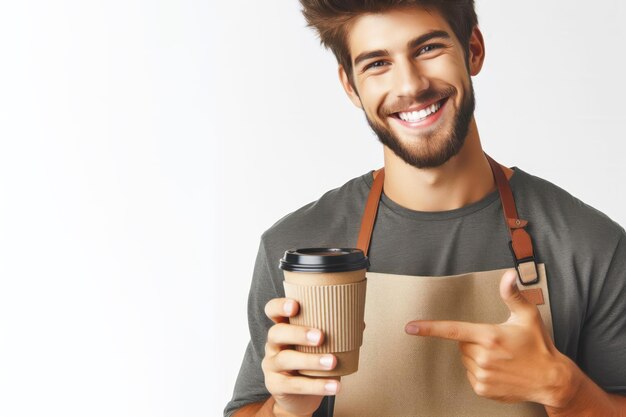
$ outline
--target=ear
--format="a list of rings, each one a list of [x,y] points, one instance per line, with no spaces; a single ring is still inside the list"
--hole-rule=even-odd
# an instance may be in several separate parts
[[[362,104],[357,92],[350,83],[348,76],[343,66],[339,64],[338,71],[339,77],[341,84],[348,96],[355,106],[362,109]]]
[[[485,57],[485,46],[483,37],[481,32],[477,25],[475,26],[472,32],[469,43],[469,65],[470,75],[473,76],[477,75],[481,70]]]

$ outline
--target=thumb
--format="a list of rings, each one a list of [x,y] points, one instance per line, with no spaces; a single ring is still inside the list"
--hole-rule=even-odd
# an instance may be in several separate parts
[[[508,271],[503,274],[500,284],[500,296],[512,313],[521,313],[525,311],[528,311],[529,307],[535,307],[525,299],[518,288],[517,281],[518,276],[516,270],[513,269]]]

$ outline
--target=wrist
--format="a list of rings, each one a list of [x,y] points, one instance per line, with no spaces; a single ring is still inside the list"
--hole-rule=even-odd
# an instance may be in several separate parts
[[[544,404],[549,412],[549,416],[557,416],[575,409],[580,408],[581,405],[576,403],[583,399],[579,394],[585,382],[585,376],[575,363],[566,355],[560,354],[560,358],[553,371],[553,389],[547,393],[547,400]]]
[[[581,371],[575,363],[567,356],[557,351],[557,358],[549,369],[548,376],[544,379],[546,382],[544,389],[543,399],[542,403],[547,406],[558,409],[565,409],[570,405],[580,389],[583,380]]]

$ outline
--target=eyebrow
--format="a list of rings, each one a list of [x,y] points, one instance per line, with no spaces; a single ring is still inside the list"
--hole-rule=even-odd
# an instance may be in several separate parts
[[[434,30],[411,40],[407,44],[408,49],[412,49],[434,38],[451,39],[450,33],[442,30]],[[389,54],[387,50],[375,50],[373,51],[363,52],[356,57],[354,63],[354,67],[356,67],[362,62],[366,60],[379,57],[388,56]]]

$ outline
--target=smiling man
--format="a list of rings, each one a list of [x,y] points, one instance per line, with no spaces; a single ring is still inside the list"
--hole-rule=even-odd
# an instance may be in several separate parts
[[[360,52],[354,60],[354,74],[347,74],[344,67],[340,66],[340,74],[343,85],[355,105],[363,109],[370,126],[387,148],[409,164],[418,168],[432,168],[440,166],[460,151],[464,143],[473,114],[475,103],[471,79],[464,68],[462,51],[455,51],[452,30],[432,30],[414,38],[411,22],[419,12],[414,10],[396,10],[388,12],[389,19],[381,15],[365,16],[355,22],[351,29],[352,49]],[[405,57],[408,51],[412,66],[417,55],[421,55],[420,62],[424,74],[417,84],[401,78],[393,78],[391,63],[395,61],[395,67],[407,64]],[[388,49],[374,49],[385,40],[385,44],[394,46]],[[361,36],[362,31],[375,30],[370,36]],[[356,91],[355,80],[358,84],[363,97]],[[427,77],[428,72],[438,75],[434,78]],[[437,123],[440,119],[447,126],[441,126]],[[407,32],[399,31],[401,27],[407,27]],[[447,110],[449,117],[440,117]],[[410,76],[411,68],[406,68],[410,72],[401,76]],[[409,136],[405,141],[399,136]],[[388,85],[390,81],[399,85]],[[415,135],[423,139],[416,141]],[[401,22],[406,25],[397,26]]]
[[[626,233],[623,227],[560,188],[515,166],[508,168],[497,163],[483,151],[474,115],[475,101],[471,77],[480,73],[486,53],[472,0],[447,1],[355,0],[301,0],[304,16],[338,60],[340,81],[351,101],[361,110],[383,146],[385,168],[365,173],[281,219],[263,234],[250,288],[248,317],[251,337],[231,400],[224,410],[224,416],[313,416],[317,417],[430,416],[585,416],[626,417]],[[370,256],[365,330],[358,372],[340,379],[301,376],[297,370],[328,370],[337,366],[337,357],[294,351],[294,345],[320,345],[325,335],[317,329],[288,324],[299,311],[298,302],[285,298],[278,261],[285,250],[299,247],[358,247]]]

